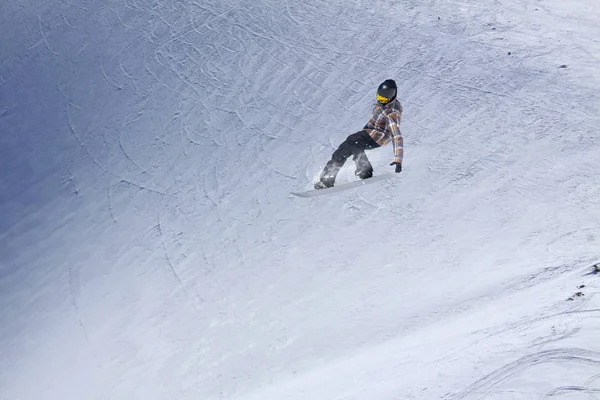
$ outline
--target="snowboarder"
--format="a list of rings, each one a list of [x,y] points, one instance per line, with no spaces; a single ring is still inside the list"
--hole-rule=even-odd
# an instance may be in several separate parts
[[[384,146],[392,140],[394,153],[394,158],[391,166],[395,165],[395,173],[402,172],[403,140],[399,127],[402,113],[402,106],[396,98],[397,92],[397,87],[394,80],[388,79],[379,85],[376,96],[376,102],[370,119],[363,129],[356,133],[349,135],[333,154],[321,173],[320,178],[314,185],[315,189],[324,189],[334,185],[337,174],[348,158],[352,155],[356,166],[355,174],[361,179],[371,178],[373,174],[373,168],[364,151]]]

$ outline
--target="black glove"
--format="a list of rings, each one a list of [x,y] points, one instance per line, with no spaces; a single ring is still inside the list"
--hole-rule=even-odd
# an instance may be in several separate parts
[[[391,166],[395,165],[395,171],[396,173],[400,173],[402,170],[402,164],[399,162],[393,162],[389,165]]]

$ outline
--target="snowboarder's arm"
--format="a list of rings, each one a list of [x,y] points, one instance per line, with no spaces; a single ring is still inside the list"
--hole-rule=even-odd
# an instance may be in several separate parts
[[[392,138],[394,154],[394,158],[393,163],[402,163],[403,157],[403,138],[399,127],[400,123],[400,113],[394,112],[389,114],[389,126],[392,134]]]

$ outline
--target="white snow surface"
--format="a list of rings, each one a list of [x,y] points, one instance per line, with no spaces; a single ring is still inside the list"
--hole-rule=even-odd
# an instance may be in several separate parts
[[[600,256],[600,4],[597,0],[368,1],[364,0],[79,1],[4,0],[0,5],[0,399],[238,399],[242,400],[353,399],[600,399],[600,275],[591,273]],[[386,78],[396,79],[404,111],[401,129],[405,138],[404,170],[399,178],[309,200],[290,196],[290,192],[308,188],[337,145],[367,122],[377,85]],[[377,173],[391,172],[392,145],[368,152]],[[351,160],[340,175],[340,182],[352,176]]]

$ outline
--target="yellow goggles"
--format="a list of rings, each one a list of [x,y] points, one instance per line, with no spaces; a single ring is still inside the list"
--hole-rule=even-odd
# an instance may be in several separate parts
[[[391,99],[389,98],[384,97],[378,94],[377,95],[377,101],[383,104],[385,104],[389,103]]]

